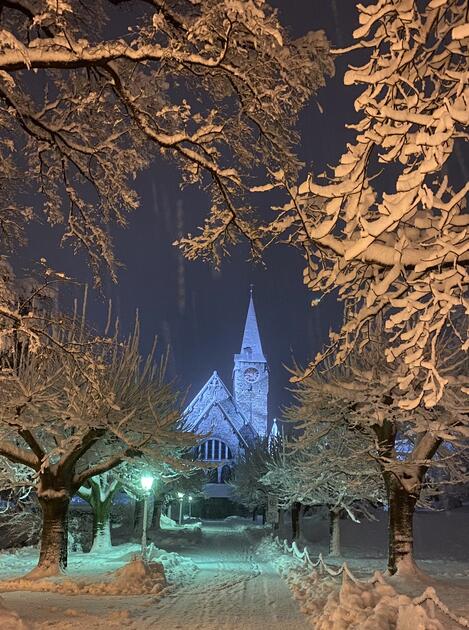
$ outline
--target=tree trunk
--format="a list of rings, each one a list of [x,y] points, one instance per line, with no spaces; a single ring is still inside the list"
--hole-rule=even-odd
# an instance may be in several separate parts
[[[279,508],[278,513],[278,520],[274,527],[274,529],[279,531],[280,534],[282,534],[284,530],[284,510]]]
[[[159,501],[155,501],[152,520],[152,526],[156,529],[161,529],[161,525],[162,503]]]
[[[332,557],[336,557],[341,555],[340,532],[340,511],[334,510],[329,510],[330,527],[329,528],[329,555]]]
[[[112,501],[106,500],[107,501],[94,503],[93,508],[93,542],[90,552],[103,552],[107,550],[112,546],[111,537],[111,531],[110,514]]]
[[[412,493],[406,489],[399,479],[395,469],[393,474],[387,468],[387,462],[396,460],[396,451],[395,444],[397,433],[396,425],[384,419],[384,422],[372,426],[376,435],[379,447],[378,452],[381,459],[380,466],[387,493],[389,515],[388,530],[388,571],[390,575],[400,572],[418,572],[413,555],[413,518],[416,504],[420,496],[428,466],[417,462],[432,460],[442,442],[441,438],[436,436],[429,431],[422,434],[417,445],[401,470],[402,480],[413,481]]]
[[[415,571],[416,568],[413,555],[413,520],[417,499],[420,492],[416,494],[411,494],[401,485],[396,477],[392,473],[387,473],[386,487],[388,492],[389,512],[389,523],[388,528],[389,532],[388,551],[388,571],[391,576],[402,570],[407,570]]]
[[[68,519],[69,499],[61,497],[57,498],[49,498],[39,495],[38,497],[43,513],[43,523],[40,546],[40,553],[38,565],[29,575],[29,577],[51,575],[58,575],[64,571],[67,565],[68,549]]]
[[[298,539],[300,532],[300,516],[301,504],[297,502],[292,504],[291,509],[292,536],[292,540]]]

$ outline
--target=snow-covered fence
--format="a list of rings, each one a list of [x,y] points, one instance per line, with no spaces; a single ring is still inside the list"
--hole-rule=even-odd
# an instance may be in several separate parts
[[[351,571],[346,562],[343,562],[341,566],[333,568],[326,563],[320,552],[317,560],[313,561],[306,546],[301,552],[294,540],[290,546],[285,538],[282,542],[277,536],[273,540],[279,548],[284,552],[291,555],[309,568],[317,569],[320,575],[328,575],[332,577],[346,577],[357,584],[364,585],[372,585],[379,582],[386,583],[381,573],[376,571],[370,579],[365,580],[357,578]],[[415,605],[426,605],[430,613],[434,616],[436,608],[444,615],[463,628],[469,628],[469,620],[453,613],[449,609],[438,597],[433,587],[428,587],[420,596],[413,598],[412,603]]]
[[[435,607],[439,609],[443,614],[462,627],[469,628],[469,620],[463,617],[454,614],[449,609],[438,597],[433,587],[427,587],[427,589],[419,596],[413,599],[413,604],[420,605],[426,604],[431,612],[434,612]]]
[[[278,537],[274,537],[274,541],[281,550],[292,555],[308,567],[314,569],[318,569],[319,574],[327,574],[333,577],[338,577],[344,574],[351,580],[356,583],[367,583],[371,584],[380,581],[384,581],[378,572],[368,581],[360,580],[355,576],[353,574],[345,561],[339,568],[333,568],[326,563],[321,553],[319,553],[317,561],[313,561],[310,556],[307,547],[304,547],[303,551],[300,551],[295,541],[293,541],[291,547],[286,540],[280,541]]]

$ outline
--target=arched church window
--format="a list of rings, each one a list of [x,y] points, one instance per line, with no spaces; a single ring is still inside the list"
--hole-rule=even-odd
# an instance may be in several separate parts
[[[211,461],[222,461],[234,458],[233,457],[231,449],[222,441],[217,439],[210,439],[196,447],[196,458],[200,460]]]

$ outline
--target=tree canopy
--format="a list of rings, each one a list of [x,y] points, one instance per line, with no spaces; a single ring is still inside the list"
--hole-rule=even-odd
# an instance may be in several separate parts
[[[437,367],[437,339],[445,334],[459,308],[467,309],[469,245],[468,240],[469,217],[465,210],[469,182],[459,182],[452,167],[468,138],[469,92],[467,85],[467,0],[433,0],[426,3],[381,1],[357,6],[360,25],[354,32],[356,44],[335,54],[361,49],[367,60],[358,67],[349,67],[344,84],[364,86],[354,105],[360,120],[349,127],[355,134],[329,176],[309,173],[303,181],[293,179],[281,169],[272,174],[271,183],[253,190],[282,190],[287,200],[273,209],[272,218],[261,226],[252,222],[246,234],[261,250],[278,241],[298,247],[305,258],[304,281],[314,294],[313,304],[330,292],[345,303],[344,325],[330,336],[330,345],[313,360],[308,373],[332,352],[338,363],[342,362],[378,314],[383,315],[390,337],[385,352],[388,362],[404,359],[400,385],[405,392],[415,391],[412,399],[408,396],[404,404],[416,407],[421,400],[429,408],[441,400],[447,381]],[[213,213],[201,235],[181,242],[189,258],[204,254],[219,239],[224,227],[224,215]],[[468,350],[467,330],[460,330],[460,348]]]
[[[139,205],[131,180],[159,154],[172,160],[180,167],[183,184],[201,184],[210,191],[212,213],[223,217],[218,246],[233,235],[231,224],[243,233],[249,209],[245,198],[253,177],[281,167],[291,174],[298,168],[293,127],[299,111],[332,68],[324,33],[310,33],[292,42],[280,24],[274,10],[262,0],[185,0],[169,2],[162,0],[99,0],[91,2],[78,0],[3,2],[0,11],[0,142],[2,200],[0,210],[3,245],[13,244],[24,235],[24,224],[44,213],[48,223],[63,225],[63,238],[87,251],[97,280],[103,260],[114,275],[116,266],[108,225],[126,223],[128,211]]]

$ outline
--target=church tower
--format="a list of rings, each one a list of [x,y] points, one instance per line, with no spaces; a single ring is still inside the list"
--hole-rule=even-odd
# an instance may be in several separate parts
[[[265,437],[267,433],[267,401],[269,385],[268,367],[262,348],[251,289],[251,293],[240,353],[234,355],[233,392],[235,403],[259,437]]]

